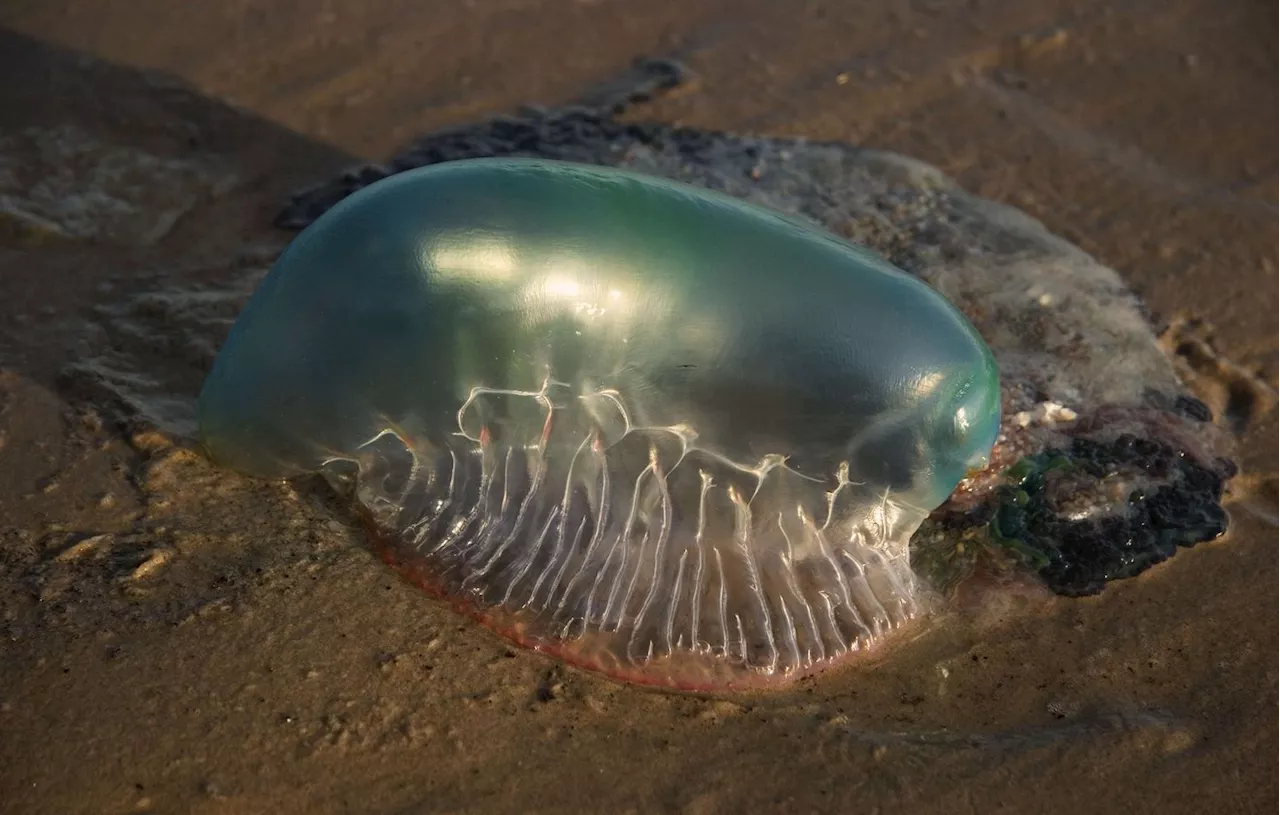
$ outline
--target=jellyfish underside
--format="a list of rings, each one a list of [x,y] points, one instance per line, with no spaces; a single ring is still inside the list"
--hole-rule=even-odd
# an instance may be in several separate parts
[[[778,456],[743,463],[701,448],[688,426],[637,427],[627,422],[619,394],[574,395],[564,386],[549,385],[537,392],[479,391],[461,412],[457,434],[430,440],[383,431],[355,456],[357,497],[378,530],[384,556],[441,595],[461,599],[522,642],[627,678],[690,686],[714,683],[728,675],[786,676],[829,663],[868,644],[916,616],[919,593],[907,559],[906,542],[926,513],[894,500],[889,490],[851,480],[847,467],[823,479],[797,472]],[[623,433],[609,439],[582,403],[599,400],[614,404]],[[336,480],[341,480],[344,461],[329,464]],[[524,402],[523,418],[515,418],[514,402]]]
[[[810,673],[862,651],[921,613],[924,593],[908,564],[910,535],[994,441],[999,409],[993,361],[976,333],[941,297],[882,262],[742,205],[625,173],[536,162],[462,162],[358,193],[317,222],[281,259],[235,327],[201,396],[202,437],[213,459],[258,475],[317,471],[354,494],[385,560],[419,585],[457,604],[516,641],[625,680],[687,688],[765,685]],[[481,211],[485,253],[518,222],[518,240],[503,240],[502,274],[461,275],[440,261],[443,246],[458,256],[452,218],[474,221]],[[635,224],[671,217],[670,235],[691,214],[703,219],[685,243],[635,239]],[[784,251],[803,273],[791,281],[743,271],[756,257],[775,264]],[[415,183],[452,206],[416,212]],[[547,262],[540,241],[577,248]],[[620,195],[627,206],[625,230],[608,208]],[[423,233],[446,236],[424,252]]]

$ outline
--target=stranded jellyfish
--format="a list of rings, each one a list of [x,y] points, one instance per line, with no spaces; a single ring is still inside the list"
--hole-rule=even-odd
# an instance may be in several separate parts
[[[1000,398],[994,357],[970,323],[941,295],[874,254],[800,220],[704,190],[621,170],[540,160],[480,158],[407,171],[358,191],[319,218],[281,256],[235,324],[199,399],[201,437],[214,461],[252,475],[277,478],[318,471],[353,490],[387,561],[521,643],[624,679],[685,687],[764,684],[820,669],[869,646],[919,613],[922,591],[908,564],[910,536],[970,470],[984,466],[999,431]]]

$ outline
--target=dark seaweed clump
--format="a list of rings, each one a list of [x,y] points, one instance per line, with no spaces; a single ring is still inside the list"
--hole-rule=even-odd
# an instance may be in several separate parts
[[[1220,504],[1225,477],[1201,466],[1184,453],[1166,445],[1126,434],[1109,443],[1076,438],[1068,449],[1050,449],[1022,460],[1008,472],[1012,483],[999,487],[988,529],[991,540],[1024,558],[1054,592],[1071,597],[1100,593],[1107,581],[1131,577],[1173,556],[1178,549],[1220,537],[1227,528],[1227,516]],[[1119,510],[1101,511],[1095,516],[1079,512],[1064,516],[1071,504],[1071,483],[1079,483],[1082,475],[1097,485],[1113,480],[1118,484],[1139,483],[1121,500]]]

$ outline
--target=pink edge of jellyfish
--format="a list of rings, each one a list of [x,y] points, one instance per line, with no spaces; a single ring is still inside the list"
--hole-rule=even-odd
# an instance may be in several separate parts
[[[893,629],[892,637],[882,636],[870,644],[860,643],[839,658],[817,661],[805,668],[768,671],[734,663],[706,652],[680,651],[667,658],[652,661],[643,667],[627,663],[611,654],[605,633],[592,631],[572,639],[556,640],[528,633],[528,623],[518,614],[507,613],[498,608],[483,608],[473,601],[446,589],[427,564],[420,564],[397,553],[394,541],[365,517],[373,549],[380,559],[403,579],[459,614],[474,620],[516,646],[533,651],[620,683],[697,694],[707,694],[724,691],[745,692],[786,688],[806,678],[837,671],[850,665],[883,658],[899,643],[911,639],[911,630],[919,627],[922,615]]]

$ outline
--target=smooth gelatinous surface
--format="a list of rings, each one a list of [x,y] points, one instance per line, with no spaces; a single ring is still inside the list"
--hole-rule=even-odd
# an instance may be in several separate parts
[[[792,677],[862,648],[917,614],[918,590],[907,561],[909,536],[969,470],[984,465],[1000,424],[999,386],[992,354],[966,319],[935,291],[868,252],[798,220],[692,187],[616,170],[544,161],[510,159],[455,162],[400,174],[353,195],[321,217],[289,247],[245,308],[215,364],[200,399],[201,439],[216,462],[270,478],[322,469],[338,482],[354,477],[357,498],[377,526],[389,561],[522,641],[618,676],[686,686]]]

